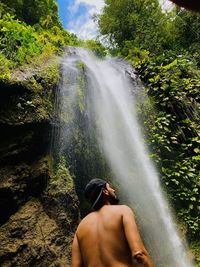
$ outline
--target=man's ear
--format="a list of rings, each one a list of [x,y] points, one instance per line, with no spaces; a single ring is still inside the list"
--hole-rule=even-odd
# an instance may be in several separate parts
[[[103,188],[103,191],[102,191],[104,195],[109,195],[109,193],[107,189],[105,188]]]

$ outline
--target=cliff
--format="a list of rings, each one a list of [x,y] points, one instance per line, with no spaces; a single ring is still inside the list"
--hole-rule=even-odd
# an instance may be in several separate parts
[[[55,191],[53,160],[50,152],[54,99],[54,97],[59,79],[59,63],[58,59],[53,57],[41,66],[28,65],[16,71],[13,71],[10,78],[0,80],[0,191],[0,266],[69,266],[72,237],[79,218],[78,200],[70,173],[65,179],[65,186],[69,182],[70,186],[62,187],[57,186]],[[60,182],[62,185],[62,178]]]

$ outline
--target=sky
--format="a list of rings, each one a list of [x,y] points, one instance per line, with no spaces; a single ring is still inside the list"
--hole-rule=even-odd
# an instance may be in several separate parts
[[[64,28],[77,35],[79,38],[84,39],[95,39],[98,33],[97,26],[94,22],[91,16],[95,13],[100,13],[104,5],[104,0],[57,0],[57,1],[59,8],[59,13],[62,23],[63,21]]]
[[[104,5],[104,0],[57,0],[57,1],[59,8],[59,15],[64,26],[64,28],[77,35],[79,38],[84,39],[95,39],[98,34],[98,30],[96,25],[92,18],[92,15],[96,13],[100,13]],[[167,8],[171,5],[169,1],[167,0],[160,0],[161,4],[166,8]]]

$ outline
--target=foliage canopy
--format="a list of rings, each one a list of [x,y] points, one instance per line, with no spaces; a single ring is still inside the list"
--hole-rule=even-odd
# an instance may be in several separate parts
[[[78,45],[79,41],[75,35],[70,33],[62,28],[58,15],[56,2],[54,0],[34,1],[24,1],[2,1],[0,4],[0,57],[4,60],[0,63],[6,67],[2,67],[3,71],[0,75],[1,78],[6,79],[10,77],[10,71],[13,67],[17,67],[23,64],[34,62],[36,57],[40,56],[41,59],[46,60],[54,54],[59,54],[63,52],[65,46],[70,45]]]
[[[46,28],[49,28],[53,26],[57,26],[61,28],[62,28],[62,25],[59,18],[58,13],[58,8],[57,4],[55,0],[18,0],[14,1],[10,0],[4,0],[0,1],[5,4],[6,4],[7,7],[11,8],[16,15],[19,19],[25,22],[29,25],[33,25],[38,23],[42,26]]]

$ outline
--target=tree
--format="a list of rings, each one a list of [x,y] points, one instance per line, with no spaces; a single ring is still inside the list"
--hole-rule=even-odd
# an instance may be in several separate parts
[[[199,50],[200,36],[200,17],[198,14],[194,13],[184,10],[179,10],[174,20],[174,24],[177,29],[178,29],[178,33],[177,31],[178,36],[176,36],[177,41],[182,48],[186,49],[190,48],[190,51]]]
[[[163,12],[157,0],[143,0],[105,0],[106,5],[104,8],[103,13],[99,16],[99,20],[98,22],[101,34],[106,35],[112,44],[115,43],[119,48],[123,48],[126,41],[131,41],[135,47],[136,46],[153,51],[161,49],[169,43],[167,39],[166,32],[165,28],[167,23],[167,18]]]
[[[32,25],[39,23],[45,28],[49,28],[53,26],[57,26],[62,27],[61,24],[58,14],[58,8],[57,4],[55,0],[18,0],[14,1],[10,0],[2,0],[2,2],[6,4],[9,7],[14,9],[17,17],[18,18],[26,22],[27,24]]]

